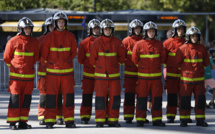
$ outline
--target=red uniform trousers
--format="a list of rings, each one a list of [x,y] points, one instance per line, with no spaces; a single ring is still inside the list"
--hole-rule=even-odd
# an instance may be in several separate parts
[[[9,83],[9,90],[11,94],[10,97],[8,109],[7,122],[9,123],[22,121],[23,122],[27,122],[29,114],[31,101],[32,97],[32,93],[34,85],[34,81],[32,80],[28,81],[16,80],[10,80]]]
[[[40,76],[37,87],[40,91],[40,93],[39,91],[40,95],[38,107],[38,120],[40,120],[44,119],[45,113],[45,104],[46,104],[45,100],[46,96],[45,83],[45,78],[41,77]],[[59,103],[57,110],[57,114],[56,119],[61,119],[63,115],[62,114],[62,94],[61,91],[58,95],[58,105]]]
[[[165,88],[167,91],[167,105],[166,110],[167,108],[166,115],[168,119],[172,118],[170,119],[175,119],[175,117],[177,113],[177,109],[179,97],[179,93],[180,77],[180,73],[177,68],[172,69],[168,68],[167,67],[166,83]]]
[[[191,99],[192,93],[194,94],[195,102],[195,108],[194,108],[196,120],[205,120],[205,102],[206,104],[205,91],[204,82],[196,83],[182,83],[181,81],[180,86],[180,99],[179,103],[180,109],[179,107],[180,116],[180,120],[186,120],[190,119],[191,107]]]
[[[95,116],[95,121],[98,125],[98,123],[104,124],[104,123],[106,120],[106,115],[108,115],[108,123],[110,124],[114,123],[118,123],[119,113],[120,104],[121,100],[121,96],[120,95],[121,91],[120,80],[95,80],[95,89],[96,93],[95,108],[95,112],[96,118]],[[108,99],[108,95],[109,97],[109,102]],[[108,112],[107,110],[108,108]]]
[[[69,75],[59,76],[46,74],[46,103],[45,122],[48,123],[54,123],[56,118],[56,116],[58,113],[58,107],[62,105],[62,98],[59,97],[59,93],[62,93],[64,101],[63,100],[63,105],[62,107],[64,119],[65,123],[70,122],[74,122],[74,87],[75,83],[74,79],[74,75]],[[58,99],[59,98],[61,99]]]
[[[94,84],[95,80],[93,79],[89,79],[83,78],[82,85],[83,92],[82,93],[82,102],[80,112],[81,120],[85,121],[89,121],[91,117],[92,111],[92,100],[94,88]]]
[[[152,112],[152,121],[157,121],[162,120],[162,95],[163,91],[161,79],[151,80],[146,80],[138,79],[138,84],[136,88],[137,98],[136,115],[136,121],[142,123],[146,120],[147,105],[147,101],[150,90],[151,91],[152,103],[151,114]]]
[[[124,80],[125,95],[124,102],[124,120],[133,120],[134,116],[135,104],[135,89],[137,82],[137,78],[134,77],[132,78],[125,77]]]

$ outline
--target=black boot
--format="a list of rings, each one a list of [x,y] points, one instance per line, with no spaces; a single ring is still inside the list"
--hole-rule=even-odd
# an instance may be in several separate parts
[[[187,127],[187,121],[181,121],[180,127]]]
[[[88,121],[84,120],[83,121],[82,119],[81,124],[88,124]]]
[[[118,123],[112,123],[107,126],[111,127],[120,127],[122,126]]]
[[[197,120],[196,126],[208,127],[208,124],[203,120]]]
[[[167,123],[174,123],[174,118],[168,118]]]
[[[144,123],[142,122],[137,122],[137,127],[143,127],[144,125]]]
[[[10,126],[9,126],[11,130],[17,130],[16,122],[14,123],[10,123]]]
[[[66,124],[66,128],[76,128],[76,124],[75,126],[74,122],[67,122]]]
[[[31,129],[32,128],[30,124],[29,126],[26,122],[19,122],[18,128],[21,129]]]
[[[131,119],[127,119],[129,120],[126,120],[126,124],[132,124],[132,120]]]
[[[63,125],[64,123],[63,119],[61,118],[57,119],[56,120],[56,124],[59,125]]]
[[[192,123],[192,119],[188,119],[187,123]]]
[[[51,129],[53,128],[54,124],[55,123],[46,123],[46,128]]]
[[[153,126],[156,126],[165,127],[165,123],[164,123],[161,121],[153,121]]]
[[[45,120],[43,119],[41,120],[39,120],[39,125],[46,125],[45,122]]]
[[[104,126],[105,125],[101,123],[98,123],[97,122],[96,127],[100,128]]]

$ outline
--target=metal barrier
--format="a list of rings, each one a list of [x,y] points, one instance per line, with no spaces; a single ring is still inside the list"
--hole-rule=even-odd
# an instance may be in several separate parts
[[[0,91],[3,91],[8,89],[9,77],[9,69],[5,62],[2,60],[4,59],[0,59],[0,83],[1,83],[0,87]],[[80,85],[82,84],[81,80],[82,82],[83,74],[83,67],[82,65],[78,63],[77,58],[77,56],[73,61],[74,65],[73,63],[74,73],[75,81],[76,85]],[[37,73],[38,68],[38,64],[36,62],[35,67],[35,73],[34,88],[38,87],[37,86],[38,78],[39,78]],[[124,79],[123,75],[124,77],[124,66],[121,65],[121,86],[123,83]]]

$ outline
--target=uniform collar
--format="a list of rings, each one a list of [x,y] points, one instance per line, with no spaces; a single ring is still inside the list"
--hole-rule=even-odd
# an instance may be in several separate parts
[[[19,35],[21,39],[26,40],[28,40],[32,37],[30,36],[25,36],[21,34],[22,35]]]
[[[140,40],[144,37],[142,36],[136,36],[132,35],[131,38],[138,41],[139,40]]]

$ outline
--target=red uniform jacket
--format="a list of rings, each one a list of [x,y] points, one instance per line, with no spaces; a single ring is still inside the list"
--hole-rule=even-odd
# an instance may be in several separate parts
[[[45,40],[45,36],[47,35],[43,35],[38,38],[39,44],[39,62],[38,71],[38,75],[41,77],[45,77],[46,75],[45,61],[41,58],[42,47]]]
[[[95,65],[95,79],[119,79],[120,77],[120,64],[123,64],[125,59],[125,54],[124,49],[122,45],[122,43],[118,38],[114,37],[109,37],[101,36],[95,40],[92,47],[91,46],[90,57],[90,62],[94,67]]]
[[[131,77],[137,77],[137,73],[138,71],[137,67],[132,61],[132,53],[134,45],[143,38],[142,36],[138,36],[138,37],[131,35],[133,36],[129,36],[125,38],[122,42],[125,49],[125,70],[124,74],[126,78],[126,76]]]
[[[180,38],[174,37],[175,38],[170,38],[165,41],[164,44],[164,59],[165,57],[164,62],[164,64],[167,69],[167,77],[172,77],[178,79],[180,78],[180,71],[178,67],[177,69],[176,58],[176,53],[177,49],[185,43],[185,39],[184,38]]]
[[[75,37],[73,34],[66,30],[65,30],[61,32],[56,30],[52,32],[51,32],[46,35],[45,41],[43,45],[42,51],[42,55],[41,55],[44,60],[47,61],[46,66],[46,73],[54,75],[60,75],[60,76],[64,75],[73,74],[73,60],[75,57],[77,53],[77,45]]]
[[[190,83],[194,83],[203,82],[204,80],[204,67],[208,66],[210,63],[209,57],[208,53],[206,49],[203,45],[199,44],[184,44],[184,45],[180,47],[177,51],[176,56],[176,62],[178,67],[181,67],[181,81],[187,82]]]
[[[32,36],[26,37],[22,35],[17,35],[8,41],[8,43],[7,43],[4,55],[4,60],[6,64],[10,67],[10,79],[12,79],[17,80],[15,79],[24,80],[33,80],[35,75],[34,65],[39,58],[39,47],[37,39],[36,39],[33,37]]]
[[[133,50],[132,57],[132,61],[136,64],[138,64],[138,78],[141,79],[150,79],[148,80],[155,79],[160,79],[162,75],[161,70],[161,64],[163,64],[164,57],[163,56],[164,51],[163,48],[162,42],[155,39],[151,40],[142,40],[136,43]]]
[[[93,43],[96,38],[94,38],[91,36],[89,37],[88,37],[82,41],[79,45],[78,54],[78,61],[79,63],[84,65],[83,73],[83,77],[85,77],[89,79],[94,79],[94,74],[95,70],[93,66],[90,63],[90,48],[91,48]]]

